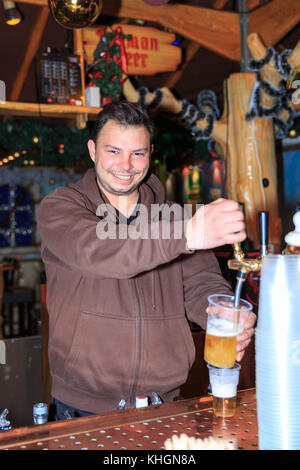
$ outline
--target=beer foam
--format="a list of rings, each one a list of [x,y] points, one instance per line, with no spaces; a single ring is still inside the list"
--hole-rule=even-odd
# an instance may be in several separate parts
[[[212,391],[213,396],[220,398],[230,398],[235,397],[237,388],[238,387],[234,384],[221,384],[211,383]]]
[[[233,330],[233,326],[232,322],[223,318],[219,318],[215,317],[213,318],[209,318],[208,320],[206,332],[209,334],[214,336],[225,337],[235,336],[243,331],[243,326],[241,325],[237,325],[237,327],[236,331]]]

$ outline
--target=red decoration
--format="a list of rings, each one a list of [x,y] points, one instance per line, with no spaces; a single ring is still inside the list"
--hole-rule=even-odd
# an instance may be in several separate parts
[[[112,102],[112,98],[111,97],[107,97],[103,96],[102,99],[102,104],[103,106],[107,104]]]
[[[110,47],[115,43],[117,43],[120,47],[120,57],[119,59],[116,55],[112,58],[117,62],[118,62],[121,67],[123,72],[126,73],[127,71],[127,62],[125,50],[124,41],[122,34],[121,27],[118,27],[115,31],[116,35],[114,39],[109,43],[109,47]],[[107,64],[109,61],[109,54],[107,54]]]

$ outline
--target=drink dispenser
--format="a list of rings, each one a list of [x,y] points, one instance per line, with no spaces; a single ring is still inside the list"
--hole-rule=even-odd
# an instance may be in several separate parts
[[[246,278],[248,272],[253,269],[261,271],[260,282],[258,317],[255,335],[256,385],[259,449],[264,450],[300,450],[300,403],[299,399],[300,381],[300,238],[300,210],[294,216],[295,230],[285,236],[286,247],[283,254],[270,254],[264,253],[261,259],[252,264],[240,254],[238,260],[236,255],[229,266],[233,269],[244,270]]]

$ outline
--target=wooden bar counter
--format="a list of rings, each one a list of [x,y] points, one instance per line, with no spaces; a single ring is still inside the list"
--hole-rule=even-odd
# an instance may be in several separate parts
[[[22,427],[6,431],[0,432],[0,449],[15,450],[140,450],[164,450],[165,440],[175,434],[179,435],[184,434],[203,439],[211,436],[219,442],[230,443],[236,450],[258,450],[257,418],[256,409],[256,396],[255,389],[249,389],[238,392],[236,416],[229,418],[217,418],[212,414],[212,397],[191,398],[161,405],[153,405],[147,408],[118,411],[61,421],[47,423],[47,424],[28,427]]]

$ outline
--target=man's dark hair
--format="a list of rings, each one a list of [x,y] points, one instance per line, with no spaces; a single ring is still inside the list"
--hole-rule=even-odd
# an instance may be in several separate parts
[[[146,110],[141,105],[137,103],[133,103],[125,101],[116,101],[108,104],[104,106],[102,111],[98,115],[92,133],[92,138],[96,144],[96,141],[99,133],[106,123],[110,120],[125,126],[145,126],[149,133],[150,137],[150,141],[152,142],[154,134],[154,126],[150,119]]]

